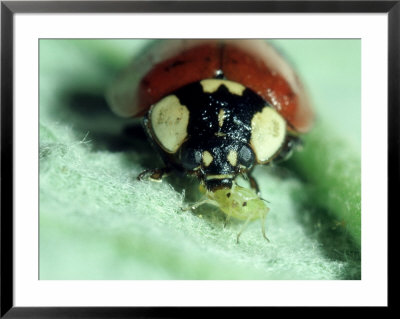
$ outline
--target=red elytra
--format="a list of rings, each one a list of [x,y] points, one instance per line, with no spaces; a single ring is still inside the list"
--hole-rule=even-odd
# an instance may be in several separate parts
[[[251,89],[261,96],[279,112],[288,121],[288,130],[300,133],[306,132],[311,128],[314,117],[313,111],[306,93],[296,74],[286,61],[265,40],[163,40],[153,45],[148,52],[134,62],[128,71],[114,86],[110,91],[109,98],[112,107],[115,112],[123,116],[142,116],[147,112],[150,106],[175,90],[187,84],[216,76],[218,72],[222,71],[226,79],[237,82]]]

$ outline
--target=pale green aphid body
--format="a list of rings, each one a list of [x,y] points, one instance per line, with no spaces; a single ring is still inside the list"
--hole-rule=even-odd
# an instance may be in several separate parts
[[[261,221],[262,231],[263,236],[267,241],[268,239],[265,234],[265,219],[269,209],[266,204],[265,201],[260,198],[253,189],[244,188],[234,183],[230,189],[226,188],[218,189],[214,191],[206,191],[205,195],[206,195],[205,199],[198,202],[191,206],[192,210],[203,204],[210,204],[216,206],[227,215],[227,221],[232,217],[241,220],[246,221],[237,235],[237,242],[241,234],[249,222],[258,219]]]

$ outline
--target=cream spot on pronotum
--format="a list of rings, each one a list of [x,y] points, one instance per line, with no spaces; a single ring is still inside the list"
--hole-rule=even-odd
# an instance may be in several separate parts
[[[224,137],[228,134],[221,132],[215,132],[214,135],[218,137]]]
[[[218,114],[218,121],[219,127],[222,127],[224,122],[225,114],[225,113],[224,109],[220,109],[219,113]]]
[[[208,151],[204,151],[202,155],[202,160],[204,165],[207,167],[210,165],[213,160],[213,157]]]
[[[281,147],[285,139],[286,133],[286,122],[278,112],[270,107],[264,107],[261,112],[257,112],[253,117],[251,123],[252,131],[250,143],[259,163],[266,163],[271,160]]]
[[[212,93],[216,92],[221,85],[223,85],[227,88],[230,93],[237,95],[242,95],[245,88],[244,86],[236,82],[226,80],[218,79],[207,79],[205,80],[199,81],[203,88],[203,91],[207,93]]]
[[[149,118],[153,132],[161,147],[168,153],[175,153],[186,139],[187,135],[187,128],[189,121],[189,112],[186,106],[180,104],[179,99],[174,95],[169,95],[161,100],[151,108]]]
[[[237,152],[233,150],[230,150],[227,156],[227,159],[229,163],[233,166],[236,166],[237,164]]]

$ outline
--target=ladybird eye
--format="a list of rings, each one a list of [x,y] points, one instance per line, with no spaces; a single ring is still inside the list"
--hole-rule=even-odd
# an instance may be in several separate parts
[[[202,159],[202,155],[201,151],[192,149],[188,148],[190,149],[184,148],[186,149],[182,149],[181,158],[181,162],[184,168],[188,170],[192,170],[200,165]]]
[[[251,149],[247,145],[243,145],[240,149],[238,153],[238,159],[240,163],[241,164],[247,167],[250,167],[254,162],[254,155]]]

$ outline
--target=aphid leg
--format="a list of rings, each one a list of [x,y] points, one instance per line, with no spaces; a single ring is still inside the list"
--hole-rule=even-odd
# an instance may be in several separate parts
[[[223,227],[225,228],[230,219],[231,215],[227,215],[224,222]]]
[[[269,243],[270,241],[266,235],[265,230],[265,223],[266,215],[268,211],[264,214],[263,213],[261,217],[260,215],[261,226],[263,238],[264,237]]]
[[[187,208],[183,208],[183,210],[194,210],[200,206],[204,204],[209,204],[213,205],[218,206],[218,203],[210,199],[206,198],[203,199],[191,205],[186,207]]]
[[[165,167],[163,168],[151,169],[147,169],[138,175],[137,179],[141,181],[145,180],[149,180],[154,181],[161,182],[163,178],[170,174],[171,170],[171,168],[169,167]]]
[[[239,242],[239,238],[240,236],[247,226],[252,216],[250,214],[249,217],[248,217],[243,225],[240,230],[238,234],[237,235],[237,245]]]

